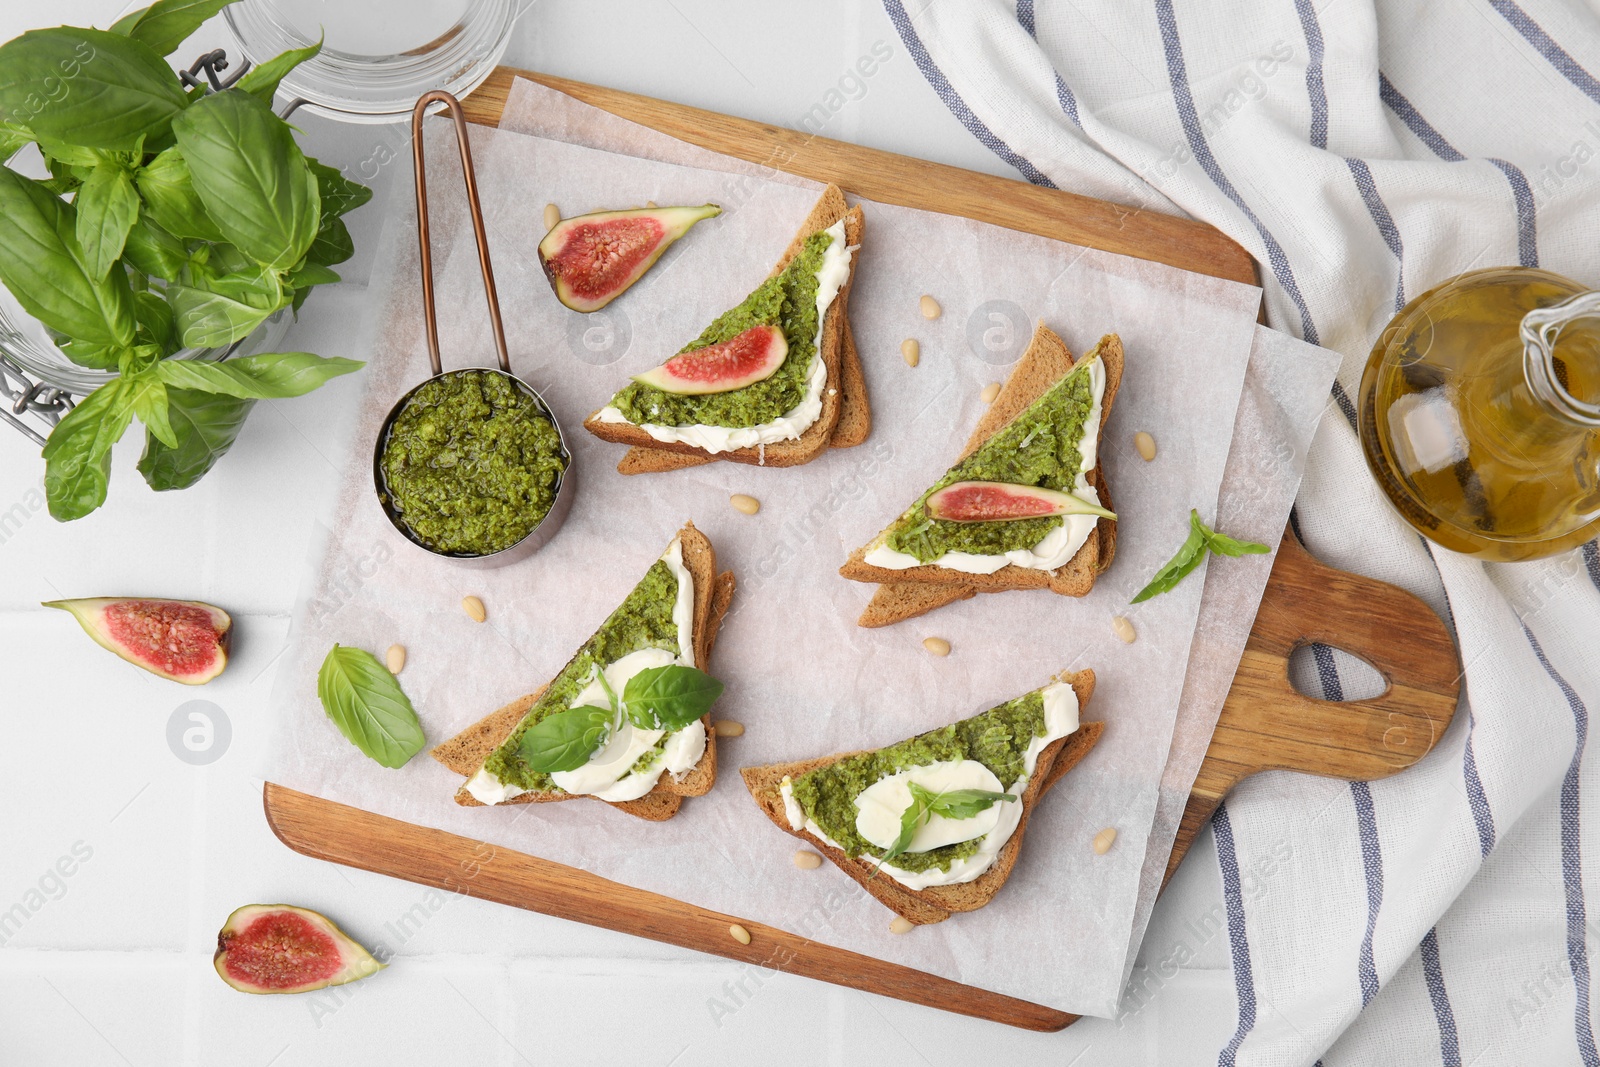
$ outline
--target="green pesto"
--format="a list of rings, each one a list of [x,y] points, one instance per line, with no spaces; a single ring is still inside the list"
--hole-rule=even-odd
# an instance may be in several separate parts
[[[672,735],[665,732],[655,745],[641,755],[629,771],[630,774],[642,773],[647,770],[652,763],[662,758],[667,741]]]
[[[861,837],[854,826],[858,811],[854,799],[875,782],[905,770],[937,762],[970,759],[986,765],[1007,790],[1024,775],[1024,752],[1032,739],[1046,732],[1042,694],[1036,690],[965,720],[917,736],[882,749],[851,756],[793,779],[792,793],[805,814],[852,857],[864,855],[880,859],[884,851]],[[977,853],[982,838],[917,853],[901,853],[890,865],[906,871],[948,870],[952,861]]]
[[[671,426],[702,425],[742,428],[771,422],[798,406],[805,397],[807,376],[814,358],[818,357],[817,273],[833,238],[821,230],[808,237],[801,252],[778,274],[753,291],[740,305],[724,313],[682,351],[686,352],[721,343],[757,325],[779,325],[789,347],[784,361],[770,377],[740,389],[705,395],[677,395],[634,381],[612,397],[611,403],[632,423]]]
[[[999,555],[1008,551],[1032,548],[1065,520],[1060,516],[992,522],[960,523],[929,518],[924,504],[934,492],[958,481],[992,481],[1072,492],[1082,465],[1080,447],[1094,401],[1089,361],[1085,360],[970,456],[958,463],[928,490],[889,528],[886,546],[928,564],[951,550],[980,555]]]
[[[428,381],[411,395],[385,438],[380,462],[388,501],[406,527],[431,550],[452,554],[483,556],[511,547],[528,535],[550,510],[567,461],[558,432],[536,401],[502,374],[485,371],[461,371]]]
[[[484,768],[498,780],[525,790],[556,790],[548,775],[530,770],[519,755],[520,740],[527,729],[547,715],[566,710],[593,676],[595,665],[607,666],[632,653],[647,648],[659,648],[678,654],[678,628],[672,618],[679,582],[665,561],[657,561],[618,607],[565,666],[508,737],[485,761]]]

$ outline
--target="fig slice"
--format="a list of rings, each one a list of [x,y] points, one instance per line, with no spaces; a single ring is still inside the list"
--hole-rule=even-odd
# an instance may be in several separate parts
[[[1068,493],[1039,487],[987,481],[964,481],[951,484],[930,495],[925,504],[927,514],[936,519],[955,522],[982,522],[1009,521],[1063,515],[1093,515],[1110,519],[1117,518],[1113,512]]]
[[[773,324],[751,327],[725,341],[677,354],[658,367],[634,376],[635,381],[671,393],[685,395],[701,395],[726,392],[745,387],[771,377],[783,363],[788,351],[787,341],[781,329]]]
[[[83,598],[47,602],[42,605],[70,612],[97,643],[131,663],[161,677],[189,685],[204,684],[219,675],[227,665],[232,636],[232,620],[226,611],[202,602],[147,598]]]
[[[697,222],[721,214],[720,206],[709,204],[698,207],[645,208],[596,212],[560,220],[537,245],[540,262],[557,298],[571,310],[588,313],[603,308],[641,278],[672,244],[687,233]]]
[[[282,904],[252,904],[235,909],[219,932],[213,965],[221,978],[235,989],[252,994],[281,994],[307,992],[354,981],[370,976],[385,966],[329,919],[313,910]]]

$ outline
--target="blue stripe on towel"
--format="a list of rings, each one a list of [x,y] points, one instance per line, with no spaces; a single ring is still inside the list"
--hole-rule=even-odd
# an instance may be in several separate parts
[[[1435,1014],[1440,1036],[1441,1057],[1444,1067],[1462,1067],[1458,1036],[1452,1008],[1443,979],[1436,929],[1431,927],[1420,943],[1420,953],[1426,983]]]
[[[1191,151],[1210,179],[1255,228],[1265,247],[1270,265],[1279,284],[1297,307],[1301,321],[1303,339],[1313,344],[1319,344],[1318,333],[1305,300],[1302,296],[1282,247],[1237,191],[1216,160],[1203,133],[1188,82],[1186,67],[1171,0],[1156,0],[1156,14],[1161,33],[1174,100]]]
[[[1238,1023],[1234,1033],[1219,1055],[1218,1067],[1233,1067],[1239,1047],[1255,1024],[1257,1007],[1245,924],[1240,873],[1230,822],[1225,803],[1220,803],[1212,819],[1212,823],[1221,874],[1238,1008]]]
[[[1567,952],[1576,994],[1575,1031],[1579,1051],[1585,1067],[1600,1067],[1600,1054],[1597,1050],[1590,1018],[1590,975],[1585,938],[1586,914],[1581,868],[1580,773],[1588,726],[1587,709],[1575,690],[1553,667],[1533,632],[1524,624],[1523,631],[1541,665],[1563,694],[1574,717],[1576,739],[1574,752],[1562,784],[1560,806],[1562,870],[1567,912]]]
[[[1502,171],[1510,185],[1517,213],[1519,261],[1523,267],[1538,266],[1536,207],[1525,175],[1517,166],[1501,159],[1491,157],[1488,161]],[[1467,158],[1451,145],[1394,86],[1380,71],[1380,98],[1423,143],[1440,158],[1450,162],[1462,162]]]
[[[1470,807],[1476,826],[1479,838],[1481,856],[1487,857],[1496,844],[1496,832],[1492,813],[1476,765],[1474,742],[1475,726],[1475,716],[1469,709],[1469,724],[1463,759],[1463,776]]]
[[[1600,105],[1600,83],[1557,43],[1517,4],[1511,0],[1489,0],[1490,5],[1508,22],[1570,82],[1596,103]]]
[[[1057,99],[1064,113],[1076,124],[1081,126],[1075,97],[1058,72],[1053,71]],[[1034,0],[1017,0],[1016,15],[1018,21],[1029,35],[1037,40]]]
[[[1308,47],[1308,64],[1306,74],[1307,91],[1312,113],[1309,134],[1310,143],[1316,148],[1327,149],[1328,107],[1323,76],[1323,64],[1325,52],[1325,44],[1311,0],[1295,0],[1295,6],[1299,15]]]
[[[1582,549],[1587,571],[1592,583],[1600,591],[1600,541],[1592,541],[1585,544]]]
[[[1386,244],[1397,260],[1397,278],[1395,290],[1394,308],[1397,314],[1406,304],[1404,285],[1404,256],[1402,240],[1397,227],[1387,207],[1378,192],[1369,167],[1363,159],[1346,158],[1345,162],[1353,177],[1367,209]]]
[[[1015,168],[1031,183],[1050,188],[1057,188],[1051,179],[997,136],[975,115],[936,65],[920,39],[901,0],[884,0],[885,10],[919,69],[936,93],[956,117],[978,140],[1003,160]]]
[[[1368,912],[1366,926],[1361,944],[1358,969],[1363,1008],[1378,994],[1379,984],[1376,973],[1373,944],[1376,926],[1383,896],[1383,866],[1374,808],[1369,782],[1358,781],[1349,783],[1356,810],[1366,884]]]

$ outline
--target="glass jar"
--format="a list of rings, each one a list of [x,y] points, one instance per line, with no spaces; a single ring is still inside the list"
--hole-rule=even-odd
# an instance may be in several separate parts
[[[321,53],[291,71],[279,86],[280,99],[303,101],[306,106],[342,122],[390,123],[409,118],[414,102],[428,90],[443,89],[463,98],[486,79],[503,56],[523,0],[240,0],[224,9],[226,23],[244,56],[254,63],[323,41]]]
[[[1460,275],[1415,298],[1395,317],[1370,356],[1359,390],[1359,433],[1369,467],[1395,508],[1424,536],[1451,550],[1501,562],[1534,559],[1567,550],[1600,535],[1600,294],[1552,272],[1528,268],[1493,268]]]

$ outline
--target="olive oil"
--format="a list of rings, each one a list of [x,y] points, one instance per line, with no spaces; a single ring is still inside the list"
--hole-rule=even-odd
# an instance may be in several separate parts
[[[1556,274],[1527,268],[1497,268],[1464,274],[1415,298],[1397,315],[1372,352],[1359,391],[1359,434],[1370,467],[1392,504],[1425,536],[1451,550],[1501,562],[1531,559],[1570,549],[1600,534],[1600,295]]]

